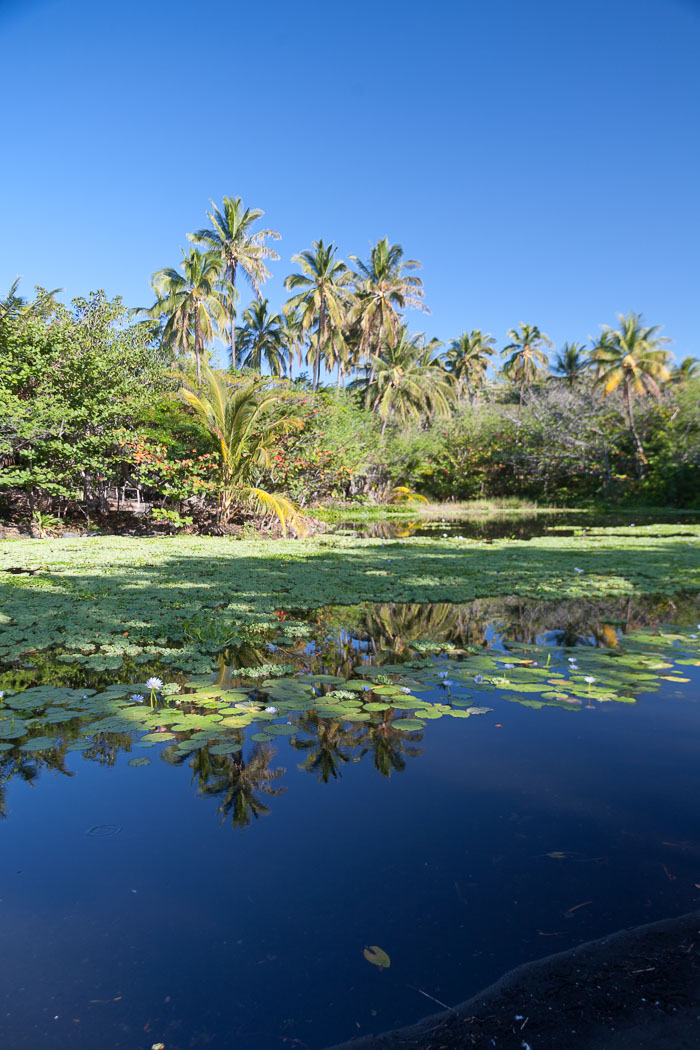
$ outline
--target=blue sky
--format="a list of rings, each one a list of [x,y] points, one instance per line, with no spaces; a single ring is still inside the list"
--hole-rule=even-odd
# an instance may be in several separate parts
[[[699,354],[696,308],[700,274],[700,77],[700,3],[695,0],[502,0],[420,3],[410,0],[246,4],[225,0],[198,5],[180,0],[124,0],[111,6],[76,0],[0,0],[0,51],[5,159],[0,172],[0,290],[22,273],[25,293],[34,283],[65,288],[65,298],[100,287],[136,306],[150,302],[149,274],[177,262],[188,231],[204,224],[209,199],[234,194],[265,211],[265,222],[283,235],[267,295],[281,306],[291,255],[320,237],[337,242],[342,253],[365,254],[370,242],[386,235],[421,262],[430,316],[410,315],[411,326],[447,341],[471,326],[491,331],[502,345],[508,328],[522,321],[538,325],[556,341],[585,340],[620,311],[641,310],[649,323],[662,323],[677,357]]]

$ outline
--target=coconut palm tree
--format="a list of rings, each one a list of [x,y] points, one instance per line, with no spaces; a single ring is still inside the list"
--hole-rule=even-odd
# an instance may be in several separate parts
[[[454,377],[458,392],[464,386],[470,401],[472,401],[472,391],[478,389],[483,383],[486,371],[490,363],[490,359],[495,353],[495,340],[490,333],[483,334],[479,329],[465,332],[452,342],[445,356],[445,369]]]
[[[266,239],[279,239],[280,235],[271,229],[252,231],[253,224],[265,213],[259,209],[244,208],[241,198],[224,197],[221,210],[211,201],[213,212],[206,212],[212,228],[199,229],[187,237],[196,244],[205,246],[219,256],[226,281],[235,290],[239,266],[257,296],[261,297],[260,287],[270,275],[264,260],[276,260],[280,257],[274,250],[264,243]],[[229,316],[228,326],[230,334],[231,368],[237,368],[235,310]],[[230,307],[235,306],[235,301],[231,300]]]
[[[268,309],[269,305],[267,298],[260,301],[253,301],[243,315],[243,325],[240,332],[239,346],[243,359],[243,365],[258,372],[262,371],[262,359],[266,359],[271,375],[279,376],[283,374],[286,368],[283,339],[282,318],[277,314],[270,314]]]
[[[540,331],[538,327],[520,323],[519,330],[509,329],[508,338],[512,341],[502,349],[502,356],[510,355],[503,367],[503,373],[514,380],[519,386],[519,404],[522,409],[524,388],[535,379],[539,371],[548,366],[548,358],[542,346],[554,346],[548,336]]]
[[[314,376],[313,380],[314,390],[319,388],[321,359],[330,347],[335,353],[342,339],[342,330],[346,320],[347,308],[355,301],[350,287],[352,275],[343,261],[336,258],[337,249],[333,242],[326,246],[322,239],[313,243],[313,248],[292,257],[292,261],[300,265],[301,272],[291,274],[285,280],[285,288],[297,292],[287,301],[285,313],[299,309],[303,330],[315,329],[315,338],[306,359],[313,362]]]
[[[559,379],[563,379],[568,386],[574,386],[577,381],[590,370],[590,359],[587,355],[585,344],[575,342],[571,343],[565,341],[555,360],[553,368],[554,375]]]
[[[399,312],[407,308],[428,311],[423,302],[424,291],[421,278],[410,272],[420,268],[421,264],[415,260],[403,260],[403,248],[398,244],[390,245],[386,236],[371,247],[369,260],[364,262],[354,255],[349,256],[356,266],[353,276],[355,287],[356,301],[349,319],[358,322],[360,329],[359,355],[361,360],[378,352],[382,342],[395,340],[401,318]]]
[[[302,357],[302,350],[305,340],[305,334],[299,309],[283,312],[281,320],[281,330],[282,344],[288,356],[288,378],[292,379],[292,369],[295,358],[301,365]]]
[[[677,367],[673,369],[672,376],[673,381],[677,383],[683,383],[690,380],[700,378],[700,361],[696,358],[690,356],[686,356]]]
[[[248,504],[278,517],[284,534],[290,524],[299,535],[305,532],[303,517],[289,500],[278,494],[273,494],[259,486],[264,473],[271,465],[271,453],[281,434],[301,425],[299,420],[291,417],[271,418],[281,404],[280,392],[257,379],[232,387],[221,376],[205,366],[203,370],[204,392],[187,384],[180,390],[180,396],[194,411],[216,441],[218,455],[219,521],[226,525],[236,505]]]
[[[436,340],[426,346],[423,335],[410,336],[405,325],[397,330],[396,341],[383,349],[381,356],[373,355],[370,363],[366,368],[367,377],[356,380],[352,387],[365,391],[366,401],[382,419],[382,437],[389,419],[397,419],[404,423],[449,416],[453,394],[452,383],[435,355]]]
[[[633,397],[650,394],[659,398],[661,384],[670,379],[668,364],[671,353],[663,347],[671,340],[658,335],[661,326],[644,326],[641,314],[632,313],[627,315],[617,314],[621,326],[615,330],[608,326],[603,326],[603,332],[590,357],[597,367],[597,380],[605,397],[621,387],[635,452],[635,463],[638,476],[642,476],[646,459],[641,438],[637,430],[633,410]]]
[[[164,337],[173,347],[187,353],[192,347],[196,362],[197,378],[201,379],[201,357],[204,346],[213,339],[216,326],[221,322],[223,313],[217,290],[217,283],[221,274],[221,261],[212,254],[200,253],[193,249],[188,255],[183,252],[183,260],[180,266],[182,273],[172,268],[163,269],[153,275],[151,283],[157,297],[152,307],[136,310],[153,318],[165,319]]]

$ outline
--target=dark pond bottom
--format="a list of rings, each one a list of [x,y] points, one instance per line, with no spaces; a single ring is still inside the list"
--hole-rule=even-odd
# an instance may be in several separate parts
[[[29,753],[6,773],[0,861],[0,1045],[15,1050],[147,1050],[162,1043],[169,1050],[217,1047],[241,1050],[316,1050],[352,1037],[410,1024],[444,1004],[455,1005],[518,965],[621,929],[691,911],[700,903],[700,711],[697,666],[686,665],[652,694],[636,689],[637,702],[529,707],[492,689],[486,698],[491,711],[478,717],[434,719],[418,734],[396,732],[388,751],[339,721],[328,721],[316,739],[244,743],[250,790],[234,790],[230,764],[205,750],[178,765],[163,760],[163,748],[132,748],[130,737],[92,754],[67,753],[63,767],[38,769]],[[389,969],[374,966],[362,952],[375,945],[391,956]],[[152,764],[135,769],[128,761],[148,754]],[[547,634],[545,616],[535,632]]]

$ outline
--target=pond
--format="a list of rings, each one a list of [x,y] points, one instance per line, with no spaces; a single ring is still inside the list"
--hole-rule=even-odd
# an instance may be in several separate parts
[[[279,627],[257,643],[224,651],[216,672],[188,676],[156,669],[164,682],[126,681],[65,665],[24,667],[23,688],[7,689],[0,710],[0,784],[2,791],[0,1022],[4,1045],[17,1050],[54,1050],[231,1047],[241,1050],[318,1050],[345,1039],[402,1025],[473,994],[514,966],[628,926],[686,912],[700,900],[700,654],[700,599],[682,595],[540,602],[498,597],[459,604],[368,603],[279,616]]]

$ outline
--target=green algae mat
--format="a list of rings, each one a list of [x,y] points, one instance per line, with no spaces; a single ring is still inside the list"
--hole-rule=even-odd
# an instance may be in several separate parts
[[[5,541],[0,547],[0,661],[7,663],[50,648],[63,661],[96,673],[115,671],[126,663],[167,665],[190,674],[209,670],[212,655],[280,622],[274,617],[324,606],[365,602],[465,602],[479,597],[511,595],[540,600],[599,599],[700,590],[700,524],[579,529],[572,537],[553,533],[529,541],[499,540],[489,544],[456,536],[386,540],[325,535],[304,541],[191,537],[139,539],[124,537]]]

